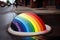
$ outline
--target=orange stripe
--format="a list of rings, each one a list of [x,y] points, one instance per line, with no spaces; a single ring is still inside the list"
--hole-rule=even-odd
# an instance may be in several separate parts
[[[45,25],[41,19],[42,18],[40,18],[36,15],[32,13],[26,13],[30,15],[36,20],[40,27],[41,32],[42,31],[46,30]]]

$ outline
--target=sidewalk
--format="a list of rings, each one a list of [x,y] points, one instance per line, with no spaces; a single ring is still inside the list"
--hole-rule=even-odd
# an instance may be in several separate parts
[[[15,11],[16,13],[27,12],[33,12],[43,14],[60,14],[60,10],[58,10],[55,8],[50,7],[45,9],[43,8],[32,8],[26,7],[18,6]]]

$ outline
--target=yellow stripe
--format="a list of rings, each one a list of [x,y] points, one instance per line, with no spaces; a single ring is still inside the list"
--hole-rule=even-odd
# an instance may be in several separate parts
[[[26,15],[30,15],[30,17],[31,17],[35,20],[37,27],[40,33],[41,29],[42,30],[41,26],[42,28],[40,21],[38,21],[38,19],[34,16],[31,14],[26,13]],[[40,24],[39,25],[39,23],[40,23]]]
[[[25,14],[20,14],[19,16],[25,17],[27,19],[32,23],[35,29],[35,32],[39,32],[40,30],[36,27],[38,27],[38,25],[35,20],[31,17]]]

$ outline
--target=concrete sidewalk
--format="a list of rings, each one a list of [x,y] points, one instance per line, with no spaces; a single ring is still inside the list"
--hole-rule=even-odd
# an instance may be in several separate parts
[[[52,7],[46,8],[32,8],[20,6],[18,6],[15,10],[16,13],[27,12],[33,12],[43,14],[60,14],[60,10],[56,10],[58,9]],[[15,8],[15,7],[14,6],[14,8]]]

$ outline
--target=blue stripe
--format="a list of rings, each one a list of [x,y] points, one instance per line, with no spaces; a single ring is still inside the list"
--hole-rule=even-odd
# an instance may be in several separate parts
[[[21,28],[21,32],[27,32],[27,31],[24,24],[20,21],[16,19],[12,20],[15,21],[16,21],[20,27]]]
[[[21,19],[17,17],[14,18],[16,19],[23,23],[25,28],[26,28],[27,32],[29,32],[29,30],[26,24],[26,22],[25,22]]]

